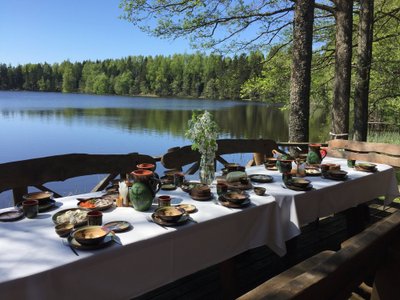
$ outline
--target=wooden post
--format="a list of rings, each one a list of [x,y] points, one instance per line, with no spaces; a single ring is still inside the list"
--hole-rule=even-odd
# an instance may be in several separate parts
[[[28,191],[27,187],[18,187],[13,189],[13,195],[14,205],[16,205],[21,202],[23,201],[23,195],[24,195],[28,193]]]

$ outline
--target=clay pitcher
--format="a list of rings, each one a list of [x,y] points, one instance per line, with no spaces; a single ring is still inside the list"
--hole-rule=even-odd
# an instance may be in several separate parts
[[[132,204],[133,208],[139,211],[147,211],[151,206],[156,193],[159,191],[161,185],[160,180],[155,177],[153,172],[149,170],[143,170],[139,169],[132,172],[131,174],[134,178],[134,182],[131,187],[129,193],[129,197]]]
[[[314,164],[320,164],[325,157],[327,153],[326,150],[322,149],[321,148],[321,144],[309,144],[309,150],[307,156],[306,162],[311,165]]]

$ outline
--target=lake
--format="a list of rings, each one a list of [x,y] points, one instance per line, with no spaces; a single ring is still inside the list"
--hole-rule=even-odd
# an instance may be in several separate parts
[[[191,144],[184,136],[185,131],[193,110],[209,110],[213,115],[221,130],[220,138],[269,138],[279,141],[288,141],[288,113],[275,106],[255,102],[165,98],[111,96],[32,92],[18,92],[0,91],[0,139],[2,148],[0,156],[0,163],[45,156],[69,153],[113,154],[135,152],[153,155],[162,155],[168,148]],[[63,183],[51,184],[49,186],[64,194],[83,192],[89,190],[99,178],[90,178],[69,180]],[[310,141],[328,140],[326,112],[314,112],[310,127]],[[11,202],[9,193],[0,193],[0,207]]]

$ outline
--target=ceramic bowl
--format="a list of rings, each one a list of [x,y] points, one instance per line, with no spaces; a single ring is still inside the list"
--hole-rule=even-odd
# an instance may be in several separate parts
[[[325,164],[321,164],[320,167],[321,171],[324,172],[331,170],[340,170],[340,165],[336,164],[332,164],[329,163]]]
[[[26,200],[36,200],[40,202],[44,202],[50,200],[51,200],[54,194],[51,192],[45,191],[41,191],[39,192],[34,192],[23,195],[23,198]]]
[[[73,233],[73,238],[79,243],[83,245],[93,245],[100,244],[104,239],[110,232],[110,231],[107,227],[97,226],[87,226],[77,230]]]
[[[254,187],[254,191],[256,195],[263,196],[265,194],[266,190],[266,188],[260,187]]]
[[[137,165],[136,164],[137,169],[144,169],[148,170],[153,171],[156,169],[156,165],[149,163],[142,163]]]
[[[295,177],[291,179],[290,183],[294,186],[301,188],[305,188],[310,184],[310,180],[305,179],[303,178]]]
[[[61,237],[65,237],[69,235],[72,231],[74,228],[74,224],[68,223],[61,223],[63,224],[56,225],[55,228],[56,233]]]
[[[360,168],[365,170],[370,171],[374,170],[376,168],[376,164],[368,163],[358,163],[356,166]]]
[[[329,170],[328,173],[330,177],[331,175],[331,177],[340,179],[346,177],[347,173],[346,171],[338,170]]]
[[[238,191],[232,191],[224,194],[223,193],[223,198],[228,201],[235,204],[242,204],[244,201],[248,199],[248,197],[245,193]]]
[[[210,196],[211,192],[210,188],[206,185],[202,184],[199,184],[197,185],[191,189],[190,193],[192,196],[199,197],[205,197]]]
[[[162,220],[168,222],[176,222],[182,217],[185,212],[185,210],[181,208],[169,206],[168,206],[157,209],[155,212],[155,215]]]

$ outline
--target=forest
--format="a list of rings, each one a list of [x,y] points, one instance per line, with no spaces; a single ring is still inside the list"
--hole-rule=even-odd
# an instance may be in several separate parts
[[[293,43],[290,32],[290,21],[285,25],[288,32],[282,34],[279,43],[271,44],[266,47],[259,47],[254,51],[243,51],[238,54],[211,53],[197,52],[193,54],[177,54],[170,56],[130,56],[120,59],[74,62],[67,61],[52,64],[44,63],[11,66],[0,62],[0,90],[9,90],[50,91],[72,93],[167,96],[218,99],[238,99],[282,104],[286,108],[289,103]],[[368,118],[370,122],[384,122],[400,124],[400,108],[400,9],[396,1],[375,1],[372,50],[372,61],[370,65],[369,100]],[[313,51],[311,67],[311,83],[310,102],[312,107],[323,106],[327,107],[332,104],[335,74],[335,22],[331,15],[323,11],[317,11],[313,28]],[[359,8],[356,4],[353,11],[353,50],[351,65],[352,71],[351,98],[354,99],[354,88],[356,84],[357,48],[358,42],[356,33],[359,21]]]

